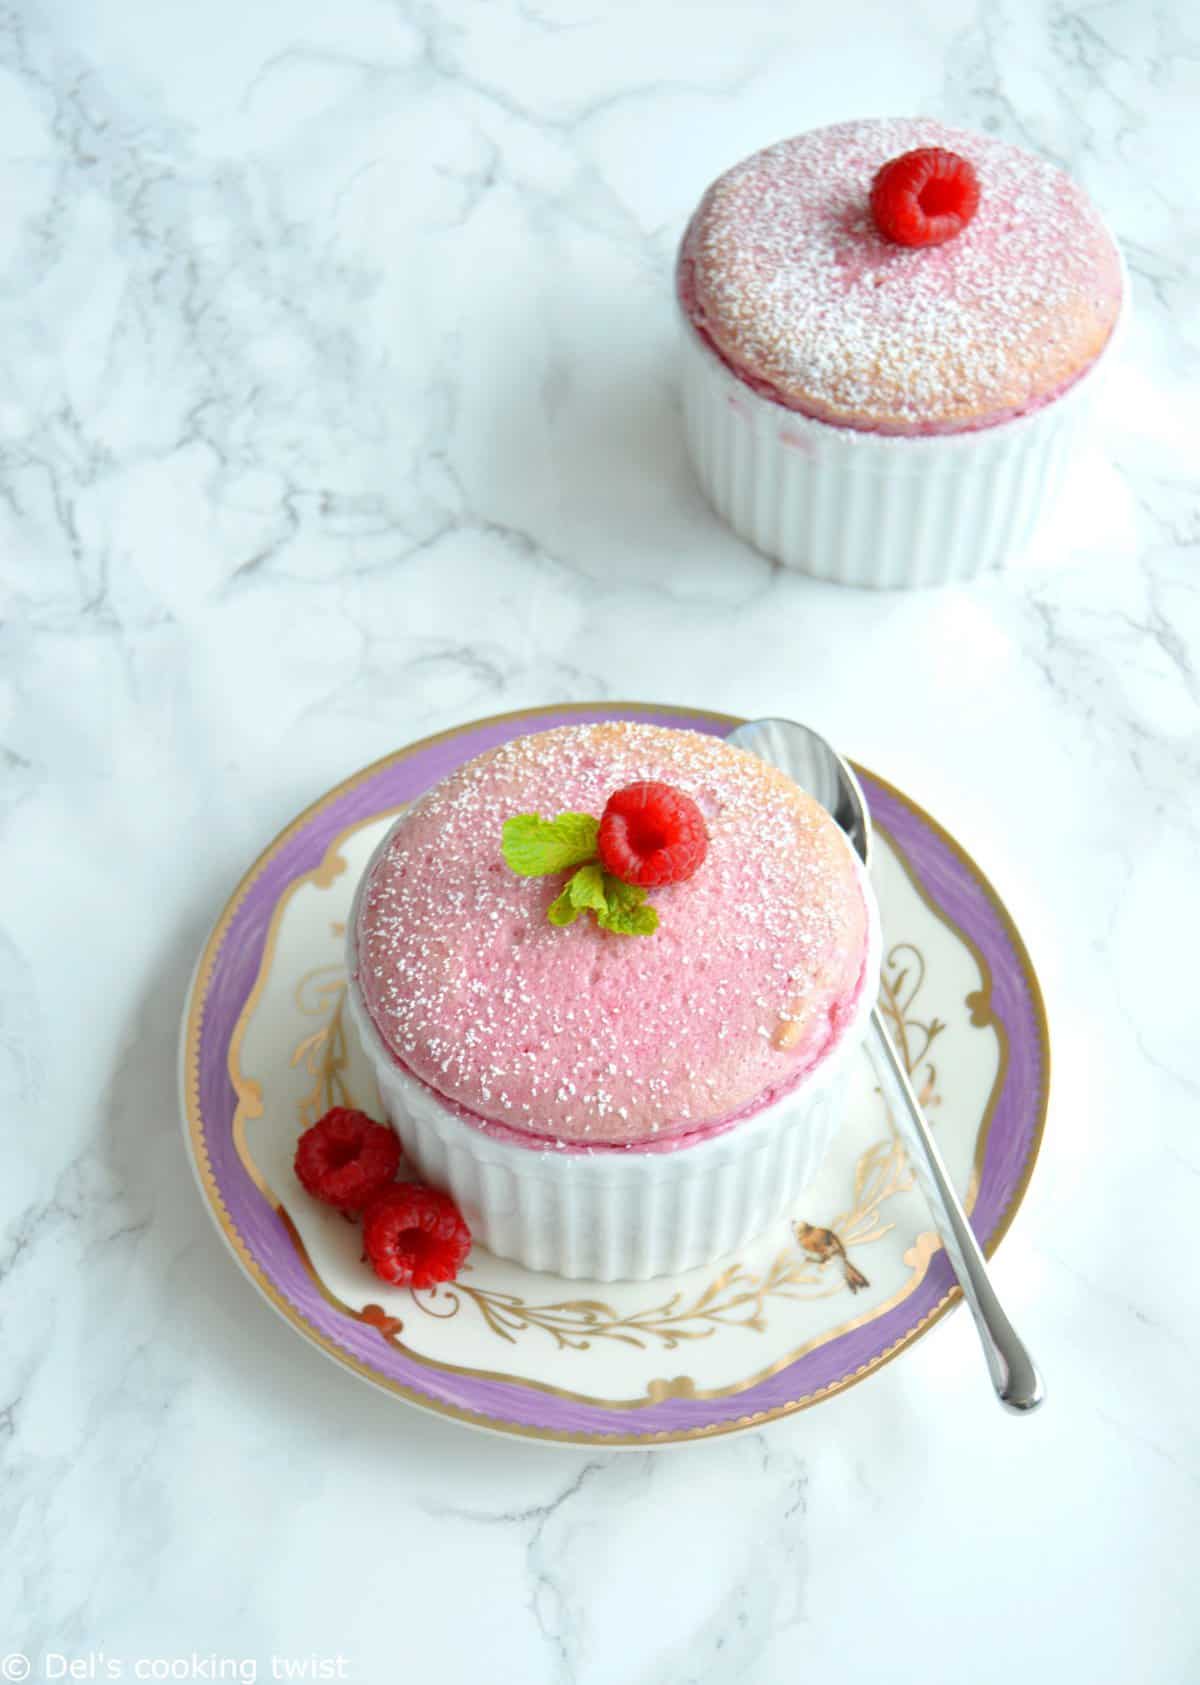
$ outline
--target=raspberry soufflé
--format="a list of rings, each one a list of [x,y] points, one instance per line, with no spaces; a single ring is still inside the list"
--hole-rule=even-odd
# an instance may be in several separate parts
[[[732,168],[706,191],[681,243],[676,289],[685,327],[685,404],[690,449],[711,500],[742,536],[792,565],[846,582],[879,585],[938,582],[1002,562],[1023,545],[1057,481],[1089,374],[1111,341],[1123,305],[1123,271],[1116,245],[1087,194],[1056,165],[1003,141],[918,118],[847,122],[780,141]]]
[[[844,1080],[878,985],[879,935],[874,896],[849,845],[828,814],[773,767],[711,735],[619,721],[567,727],[513,740],[462,767],[405,813],[381,843],[360,884],[348,938],[352,1010],[391,1118],[422,1175],[453,1194],[480,1242],[531,1267],[602,1279],[649,1276],[712,1260],[779,1217],[818,1167],[839,1118]]]

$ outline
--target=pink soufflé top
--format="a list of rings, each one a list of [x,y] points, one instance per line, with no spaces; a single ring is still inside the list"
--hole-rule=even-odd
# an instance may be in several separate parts
[[[873,916],[851,848],[827,813],[775,769],[714,737],[634,722],[565,727],[515,740],[463,766],[398,820],[362,886],[356,930],[358,987],[371,1020],[396,1062],[468,1117],[546,1143],[612,1146],[686,1135],[759,1109],[791,1088],[837,1043],[862,994]],[[588,914],[569,927],[551,927],[545,915],[566,877],[520,878],[500,852],[504,820],[518,813],[601,812],[612,791],[642,778],[669,782],[698,802],[709,834],[708,857],[690,880],[651,891],[660,926],[650,937],[605,933]]]
[[[769,147],[731,169],[708,189],[685,234],[677,272],[681,306],[704,341],[753,389],[787,407],[838,426],[903,434],[956,432],[990,426],[1039,407],[1062,394],[1093,364],[1111,336],[1122,302],[1122,271],[1116,247],[1085,191],[1052,163],[997,139],[918,118],[855,121],[818,129]],[[875,227],[868,202],[872,179],[883,163],[914,149],[932,146],[956,152],[974,165],[980,187],[979,211],[961,233],[939,246],[907,247],[890,242]]]

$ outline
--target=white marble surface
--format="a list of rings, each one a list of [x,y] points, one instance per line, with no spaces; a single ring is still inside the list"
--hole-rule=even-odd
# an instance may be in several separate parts
[[[1195,161],[1200,28],[1184,0],[1142,4],[671,4],[669,0],[339,0],[45,0],[0,16],[0,582],[0,1317],[0,1650],[131,1659],[189,1656],[343,1658],[346,1678],[599,1685],[947,1679],[1183,1684],[1200,1678],[1194,1587],[1200,1494],[1197,1406],[1195,955],[1200,944],[1200,658]],[[323,1361],[257,1301],[210,1228],[180,1147],[173,1078],[177,1016],[197,944],[237,875],[284,820],[348,771],[417,734],[524,703],[630,696],[808,717],[929,806],[983,861],[1027,932],[1048,993],[1057,1068],[1041,1168],[995,1273],[1048,1374],[1051,1402],[1026,1423],[997,1411],[963,1314],[859,1389],[766,1432],[659,1455],[602,1456],[493,1440],[389,1403]],[[715,171],[779,134],[839,117],[905,110],[936,112],[1038,146],[1084,178],[1125,243],[1137,313],[1105,400],[1102,436],[1028,566],[936,597],[852,595],[780,573],[719,528],[684,468],[677,424],[668,275],[682,220]]]

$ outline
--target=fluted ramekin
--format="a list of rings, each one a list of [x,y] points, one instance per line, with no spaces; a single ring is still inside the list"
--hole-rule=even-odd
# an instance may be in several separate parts
[[[374,1026],[358,986],[356,931],[362,888],[371,870],[369,864],[360,883],[347,929],[348,1004],[352,1023],[370,1060],[385,1110],[401,1139],[407,1159],[425,1181],[452,1194],[476,1240],[498,1256],[572,1279],[639,1280],[707,1264],[729,1253],[785,1214],[819,1169],[843,1116],[851,1065],[861,1044],[878,987],[881,939],[875,898],[863,874],[870,933],[859,997],[835,1044],[789,1093],[724,1131],[672,1149],[558,1150],[515,1141],[465,1118],[395,1060]]]
[[[1095,388],[1120,330],[1121,321],[1099,359],[1065,393],[1027,414],[977,431],[905,437],[847,429],[804,416],[756,392],[724,364],[681,309],[683,420],[694,471],[714,508],[740,537],[787,566],[837,583],[872,588],[924,587],[965,580],[1018,557],[1053,502],[1093,404]],[[1126,285],[1121,316],[1128,310]]]

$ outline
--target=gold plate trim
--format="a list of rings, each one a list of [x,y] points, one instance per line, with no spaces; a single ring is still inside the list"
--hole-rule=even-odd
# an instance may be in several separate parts
[[[618,708],[705,719],[732,729],[743,721],[722,713],[650,703],[609,702],[557,704],[496,714],[430,736],[374,761],[311,804],[275,837],[240,881],[206,943],[187,1002],[183,1047],[184,1118],[197,1173],[215,1222],[241,1267],[270,1304],[329,1356],[380,1389],[402,1397],[424,1409],[496,1432],[555,1443],[633,1446],[719,1437],[794,1413],[850,1387],[890,1361],[944,1316],[963,1295],[957,1286],[892,1345],[853,1372],[804,1397],[731,1421],[682,1430],[626,1434],[537,1428],[447,1404],[376,1373],[318,1330],[282,1295],[249,1252],[220,1195],[205,1147],[199,1097],[199,1054],[205,1002],[221,944],[255,880],[286,844],[326,808],[389,766],[481,727],[569,712],[606,716]],[[1023,1199],[1039,1155],[1048,1107],[1050,1067],[1049,1029],[1042,994],[1027,950],[1008,912],[973,859],[941,825],[888,781],[868,772],[869,777],[921,820],[968,870],[997,917],[1018,959],[1038,1028],[1042,1055],[1040,1093],[1032,1147],[1020,1178],[984,1249],[989,1258],[1002,1241]],[[721,1397],[748,1389],[821,1345],[889,1311],[917,1289],[935,1250],[922,1234],[916,1245],[919,1261],[916,1275],[894,1299],[818,1338],[738,1386],[713,1393],[684,1391],[688,1377],[656,1382],[644,1398],[625,1403],[597,1400],[512,1376],[442,1364],[402,1347],[406,1356],[430,1369],[523,1386],[606,1409],[641,1409],[668,1396]],[[396,807],[345,828],[328,848],[318,867],[291,882],[273,910],[259,972],[231,1037],[229,1059],[232,1078],[252,1010],[261,996],[283,909],[304,882],[333,881],[340,846],[362,826],[400,811]],[[236,1149],[251,1179],[276,1211],[287,1218],[254,1165],[244,1139],[244,1120],[258,1112],[243,1112],[243,1099],[261,1112],[261,1095],[254,1083],[241,1079],[234,1123]],[[976,944],[935,906],[916,879],[906,857],[889,835],[888,841],[922,900],[971,949],[985,982],[984,997],[990,1007],[992,974]],[[995,1106],[1007,1067],[1007,1038],[1000,1023],[993,1021],[1001,1041],[1001,1063],[978,1139],[972,1181],[977,1185]],[[341,1306],[325,1287],[300,1244],[303,1261],[323,1296]],[[356,1320],[375,1320],[341,1305]]]

